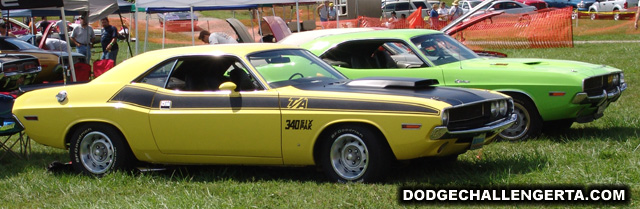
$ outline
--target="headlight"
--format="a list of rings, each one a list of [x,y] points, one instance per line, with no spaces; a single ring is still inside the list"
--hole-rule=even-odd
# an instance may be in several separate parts
[[[495,118],[496,117],[498,116],[499,112],[499,105],[498,103],[500,102],[495,101],[491,103],[491,116]]]
[[[507,112],[507,104],[506,100],[501,100],[499,103],[499,112],[500,116],[505,116]]]
[[[618,86],[620,84],[619,81],[619,74],[614,74],[612,79],[612,83],[614,86]]]
[[[448,124],[449,119],[448,110],[443,110],[441,118],[442,118],[442,122],[443,126],[447,126]]]

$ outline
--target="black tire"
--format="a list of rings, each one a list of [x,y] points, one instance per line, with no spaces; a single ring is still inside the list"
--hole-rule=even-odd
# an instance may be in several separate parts
[[[76,130],[71,138],[70,157],[75,170],[84,174],[96,176],[101,176],[115,170],[128,169],[133,164],[134,158],[124,138],[119,131],[112,127],[104,124],[94,123],[83,125]]]
[[[384,142],[383,144],[384,137],[366,127],[358,125],[346,125],[330,130],[322,139],[319,151],[319,162],[329,179],[336,182],[375,182],[380,180],[387,171],[391,161],[390,152]]]
[[[518,117],[515,123],[510,127],[505,130],[499,134],[499,137],[504,140],[511,141],[520,141],[536,137],[540,134],[542,125],[542,120],[540,115],[536,107],[533,103],[528,97],[517,94],[512,94],[514,95],[510,95],[514,101],[514,112]]]
[[[589,11],[590,13],[590,19],[593,20],[597,19],[598,17],[595,10],[591,10]]]
[[[619,11],[618,9],[614,9],[613,12],[614,14],[613,19],[616,21],[620,20],[620,16]]]

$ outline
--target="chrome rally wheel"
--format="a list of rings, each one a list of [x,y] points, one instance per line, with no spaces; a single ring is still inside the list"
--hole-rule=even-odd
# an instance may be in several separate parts
[[[106,135],[100,132],[91,132],[86,134],[81,141],[79,153],[81,162],[84,167],[90,172],[94,174],[103,174],[109,170],[113,166],[114,154],[114,148],[110,138]]]
[[[331,146],[330,152],[331,164],[335,172],[342,178],[346,180],[354,180],[362,176],[367,171],[368,165],[369,152],[365,144],[360,137],[352,134],[345,134],[338,137]]]

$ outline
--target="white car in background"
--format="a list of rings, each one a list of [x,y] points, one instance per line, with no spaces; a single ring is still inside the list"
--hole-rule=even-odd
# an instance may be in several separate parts
[[[480,0],[472,0],[470,1],[461,1],[459,5],[460,9],[461,7],[463,11],[463,13],[467,13],[469,11],[474,7],[478,5],[483,2]]]
[[[390,18],[392,12],[396,11],[396,17],[399,18],[404,14],[408,17],[412,13],[418,8],[421,7],[422,9],[422,17],[428,16],[432,8],[430,4],[423,0],[413,0],[409,1],[403,1],[387,2],[382,9],[382,16],[385,18]]]
[[[601,16],[613,15],[613,20],[618,20],[624,17],[633,17],[632,13],[622,15],[617,12],[636,12],[634,11],[629,11],[628,8],[633,8],[638,6],[638,0],[597,0],[589,7],[590,17],[593,20]],[[602,12],[613,12],[608,14]],[[597,14],[602,13],[604,14]]]

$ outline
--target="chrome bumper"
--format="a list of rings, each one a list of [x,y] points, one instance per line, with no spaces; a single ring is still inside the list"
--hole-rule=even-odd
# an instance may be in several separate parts
[[[625,83],[620,84],[622,85],[615,87],[617,88],[610,92],[605,91],[607,90],[602,90],[602,92],[600,95],[592,96],[588,96],[587,93],[583,92],[577,93],[574,97],[572,101],[573,104],[596,104],[596,106],[602,105],[605,101],[609,100],[611,102],[615,102],[620,96],[623,91],[627,89],[627,84]]]
[[[449,131],[446,126],[441,126],[435,127],[431,133],[430,138],[435,140],[436,139],[443,139],[456,138],[468,136],[473,136],[478,135],[484,133],[489,133],[486,135],[491,135],[499,133],[510,127],[514,124],[517,118],[516,114],[511,114],[511,116],[494,122],[486,126],[474,129],[454,131]]]

